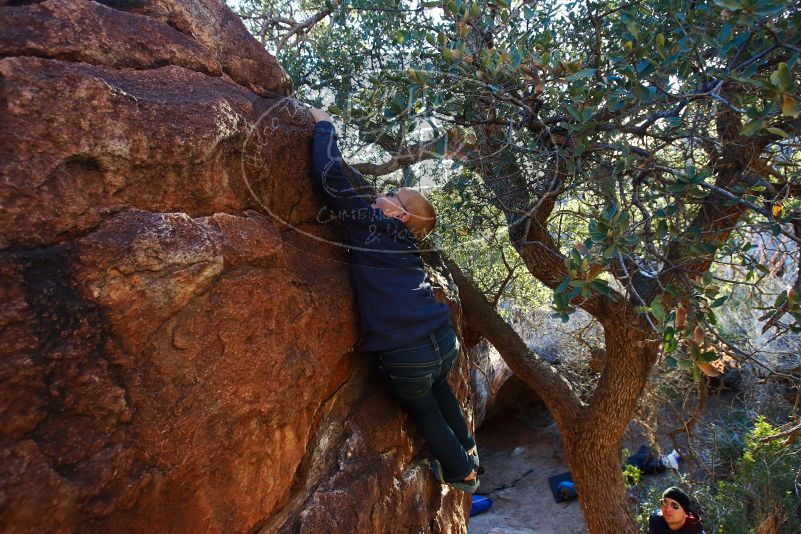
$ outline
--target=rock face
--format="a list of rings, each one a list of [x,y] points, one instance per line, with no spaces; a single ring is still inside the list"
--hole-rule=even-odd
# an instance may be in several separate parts
[[[0,1],[0,356],[0,526],[8,532],[465,532],[467,497],[434,484],[425,464],[421,440],[381,385],[368,357],[358,351],[356,320],[344,252],[336,243],[336,228],[315,222],[320,208],[308,175],[312,120],[289,95],[292,87],[280,65],[251,38],[235,15],[217,0],[121,0],[100,2],[47,0],[38,2]],[[468,396],[465,360],[453,380],[461,399]]]

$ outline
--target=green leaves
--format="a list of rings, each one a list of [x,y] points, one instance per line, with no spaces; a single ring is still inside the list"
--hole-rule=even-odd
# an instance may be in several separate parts
[[[565,108],[568,112],[577,122],[581,123],[585,123],[590,121],[593,114],[593,109],[585,107],[579,108],[573,104],[566,104]]]
[[[338,11],[297,42],[300,49],[282,52],[281,59],[300,89],[298,97],[307,100],[332,90],[338,106],[357,116],[342,139],[345,157],[368,155],[364,138],[345,139],[357,129],[386,132],[385,145],[409,147],[448,130],[455,124],[475,125],[476,141],[456,173],[440,159],[454,143],[426,154],[425,173],[452,185],[454,215],[452,232],[471,237],[476,231],[475,213],[496,210],[486,199],[501,199],[516,210],[536,205],[553,181],[558,191],[550,218],[542,220],[559,248],[550,252],[567,255],[566,275],[556,289],[542,294],[563,320],[586,298],[623,294],[636,303],[624,277],[614,282],[610,272],[623,259],[642,276],[656,276],[668,269],[667,244],[677,251],[676,277],[694,276],[683,268],[708,261],[731,262],[733,271],[720,271],[721,277],[757,283],[761,269],[751,266],[752,279],[735,269],[742,258],[757,254],[741,247],[741,236],[768,233],[749,214],[730,222],[733,247],[722,251],[710,227],[691,229],[701,205],[718,173],[750,144],[769,147],[754,156],[793,183],[799,182],[797,153],[788,154],[786,140],[799,136],[799,59],[793,48],[774,48],[780,42],[797,48],[801,17],[791,12],[781,16],[755,15],[775,11],[779,0],[718,0],[697,3],[697,9],[668,11],[675,4],[652,2],[593,6],[605,13],[599,31],[585,9],[551,11],[558,3],[485,2],[446,0],[444,10],[431,11],[443,4],[426,0],[422,10],[392,8],[417,4],[382,3],[380,11],[362,0]],[[661,331],[665,350],[686,360],[681,343],[696,324],[710,325],[735,291],[707,276],[695,285],[676,283],[675,294],[641,306]],[[748,114],[740,114],[742,139],[729,122],[725,136],[719,121],[729,108],[720,98]],[[780,230],[801,207],[788,204],[770,223]],[[757,190],[743,190],[734,195],[762,206]],[[464,184],[465,175],[472,184],[487,179],[482,194]],[[502,179],[508,191],[491,190],[494,179]],[[505,268],[498,258],[485,262],[501,273]],[[486,142],[491,127],[499,131],[497,143]],[[690,315],[680,327],[675,314]],[[554,174],[552,162],[565,162]],[[694,167],[683,173],[684,162],[692,162]],[[443,234],[452,231],[446,223],[439,228]],[[524,179],[514,184],[516,168]],[[736,146],[725,144],[735,136]],[[718,207],[727,210],[725,198]],[[397,180],[392,175],[376,179]]]
[[[649,58],[644,58],[637,63],[635,69],[638,74],[642,76],[646,76],[655,70],[654,64]]]
[[[660,32],[656,35],[655,42],[656,47],[659,54],[664,58],[668,57],[668,53],[665,47],[666,42],[664,34]]]
[[[591,280],[590,284],[593,290],[598,293],[608,296],[611,296],[612,294],[611,290],[607,281],[602,279]]]
[[[704,351],[700,352],[696,359],[696,360],[701,362],[708,363],[712,362],[716,360],[720,357],[718,353],[714,351]]]
[[[592,68],[586,68],[578,71],[566,77],[566,80],[570,81],[574,81],[586,78],[592,77],[598,69]]]
[[[655,96],[657,92],[657,88],[654,86],[646,86],[641,84],[637,84],[636,89],[636,94],[639,101],[644,104],[650,102]]]
[[[668,225],[666,220],[662,219],[657,223],[655,234],[658,240],[663,240],[667,236],[668,232]]]
[[[740,131],[741,135],[749,137],[754,135],[765,127],[765,119],[755,119],[746,123]]]
[[[776,127],[767,127],[766,130],[767,131],[775,135],[777,135],[785,139],[789,137],[789,134],[780,128]]]
[[[614,293],[606,279],[602,278],[606,262],[601,262],[591,251],[593,244],[591,240],[583,242],[578,242],[569,252],[565,263],[567,274],[554,290],[553,298],[554,308],[561,318],[563,313],[567,316],[574,311],[572,300],[578,298],[587,299],[597,294],[615,298]]]
[[[651,303],[650,307],[651,313],[656,320],[661,323],[665,320],[666,314],[661,302],[661,296],[657,296]]]
[[[792,81],[789,69],[787,63],[784,62],[779,64],[776,71],[771,74],[770,79],[771,82],[779,91],[786,92],[790,90],[792,86]]]
[[[425,86],[428,81],[428,74],[424,71],[411,68],[407,70],[408,78],[415,83]]]
[[[769,85],[776,98],[776,105],[780,108],[782,116],[794,118],[801,116],[801,108],[798,97],[790,66],[786,62],[782,62],[777,65],[776,71],[772,72],[769,78]],[[759,115],[758,119],[754,119],[753,122],[760,119],[764,126],[765,118],[769,111],[768,108],[761,113],[755,112],[751,113],[755,115]],[[775,129],[783,132],[783,130],[777,128]]]
[[[639,39],[641,34],[642,29],[634,14],[630,11],[623,11],[621,14],[620,19],[624,24],[630,35],[635,39]]]

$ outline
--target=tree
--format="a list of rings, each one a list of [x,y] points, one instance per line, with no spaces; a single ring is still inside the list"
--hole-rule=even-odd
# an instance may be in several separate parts
[[[361,141],[376,144],[388,152],[387,164],[359,167],[377,177],[426,159],[451,157],[464,170],[445,190],[484,221],[498,220],[486,211],[501,214],[510,242],[529,275],[552,290],[554,310],[566,321],[577,307],[586,310],[603,328],[607,363],[591,396],[583,401],[557,371],[534,355],[495,313],[455,264],[450,265],[461,286],[465,310],[521,378],[537,391],[557,421],[590,532],[635,532],[621,475],[619,441],[656,361],[691,368],[696,377],[717,372],[713,365],[723,353],[738,353],[738,347],[716,330],[715,309],[725,303],[734,285],[759,282],[767,268],[751,250],[754,237],[768,232],[797,256],[801,225],[798,196],[801,191],[799,61],[801,53],[801,8],[778,0],[646,0],[632,3],[577,1],[518,2],[442,2],[347,2],[306,7],[306,14],[331,9],[291,52],[281,47],[279,60],[310,72],[298,87],[325,83],[335,96],[333,110],[358,131]],[[765,308],[765,328],[797,332],[801,324],[801,289],[797,281]]]

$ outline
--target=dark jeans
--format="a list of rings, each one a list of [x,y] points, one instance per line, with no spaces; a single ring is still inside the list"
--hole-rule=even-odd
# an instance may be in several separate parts
[[[460,354],[460,346],[452,326],[438,328],[428,339],[395,349],[377,353],[379,369],[384,380],[400,403],[406,410],[426,440],[428,447],[440,462],[446,481],[459,481],[468,475],[474,466],[466,451],[476,445],[469,431],[458,401],[447,381],[448,372]]]

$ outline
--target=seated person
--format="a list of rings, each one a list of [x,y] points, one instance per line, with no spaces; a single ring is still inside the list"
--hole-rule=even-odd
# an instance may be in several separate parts
[[[704,534],[703,526],[697,514],[690,509],[690,497],[677,487],[671,487],[663,492],[661,510],[654,512],[649,519],[649,527],[648,534],[670,534],[674,533],[685,534]]]
[[[642,445],[636,453],[628,457],[625,463],[636,467],[646,475],[660,473],[668,469],[678,470],[681,457],[675,449],[669,454],[659,457],[654,456],[647,445]]]

